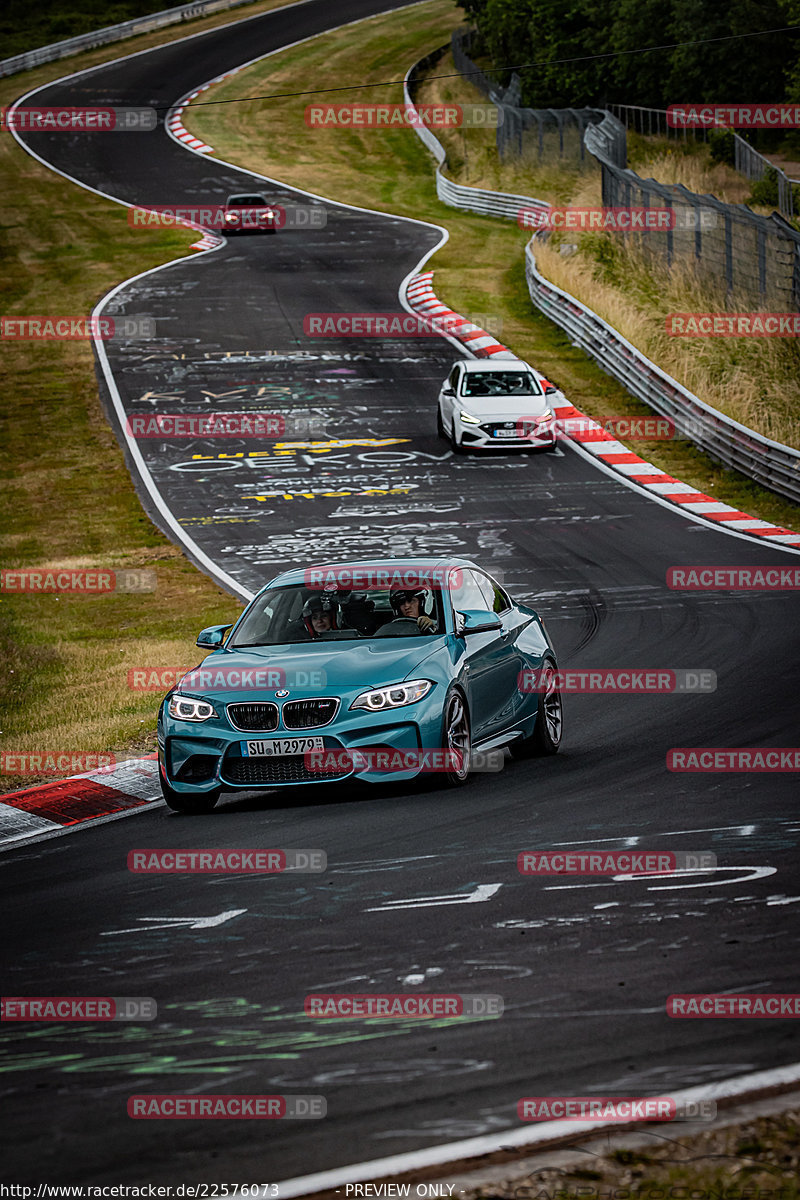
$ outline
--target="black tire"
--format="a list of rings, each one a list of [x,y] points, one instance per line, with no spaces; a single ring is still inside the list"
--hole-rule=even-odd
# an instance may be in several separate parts
[[[453,690],[447,700],[443,716],[441,747],[445,750],[455,752],[461,761],[460,769],[448,770],[443,773],[442,778],[444,785],[448,787],[460,787],[468,782],[471,762],[471,734],[468,709],[465,698],[459,690]]]
[[[189,794],[179,793],[173,790],[160,775],[160,783],[163,796],[169,808],[177,812],[192,814],[210,813],[215,807],[220,795],[220,789],[216,789],[210,792]]]
[[[559,751],[563,730],[563,713],[561,697],[557,684],[555,664],[550,660],[545,660],[542,667],[544,688],[539,692],[537,717],[533,733],[529,737],[512,741],[509,745],[509,750],[513,758],[518,759],[554,755]]]

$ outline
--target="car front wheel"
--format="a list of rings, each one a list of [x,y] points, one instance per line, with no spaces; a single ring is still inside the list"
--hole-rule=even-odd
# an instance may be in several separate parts
[[[453,417],[450,436],[450,445],[453,453],[459,455],[465,454],[465,450],[463,444],[457,439],[456,430],[455,417]]]
[[[558,686],[557,671],[551,660],[545,660],[541,669],[537,716],[533,732],[529,737],[515,740],[509,744],[510,754],[517,759],[553,755],[558,752],[562,738],[563,722],[562,700]]]
[[[437,433],[440,438],[446,438],[446,433],[442,417],[441,407],[437,403]]]
[[[466,702],[461,692],[453,691],[448,699],[444,712],[443,725],[442,748],[448,753],[451,767],[443,773],[446,787],[460,787],[467,782],[471,763],[471,736],[469,718]]]

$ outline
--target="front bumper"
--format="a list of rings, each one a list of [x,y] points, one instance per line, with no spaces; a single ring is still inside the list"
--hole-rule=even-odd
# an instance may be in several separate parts
[[[462,422],[460,417],[456,417],[457,435],[462,444],[470,449],[529,448],[550,448],[556,445],[556,425],[555,418],[541,423],[510,418],[488,419],[477,426]]]
[[[269,733],[245,732],[231,728],[223,717],[199,724],[161,716],[159,723],[159,766],[165,782],[177,793],[196,794],[220,789],[235,792],[337,782],[352,777],[368,782],[405,781],[420,775],[420,768],[386,771],[347,767],[347,750],[374,748],[415,752],[440,748],[442,719],[442,687],[435,687],[420,703],[380,713],[347,709],[350,700],[343,700],[337,715],[329,725],[301,730],[285,728],[282,723]],[[241,749],[242,741],[321,735],[325,752],[334,752],[336,770],[309,767],[305,755],[243,757]]]

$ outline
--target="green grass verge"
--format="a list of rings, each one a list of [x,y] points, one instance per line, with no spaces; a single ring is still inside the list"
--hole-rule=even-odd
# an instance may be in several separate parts
[[[151,593],[96,596],[0,594],[0,654],[6,667],[0,674],[0,733],[3,751],[11,753],[114,752],[118,757],[155,749],[154,719],[159,693],[131,691],[127,671],[138,666],[161,668],[194,665],[202,655],[193,645],[197,630],[235,614],[239,604],[192,566],[181,551],[159,533],[142,510],[119,447],[100,406],[92,349],[87,342],[4,342],[0,431],[3,523],[0,532],[0,565],[4,568],[145,568],[156,571],[157,589]],[[88,315],[100,297],[119,281],[189,253],[199,234],[190,230],[132,230],[124,208],[70,184],[35,161],[6,134],[0,138],[0,165],[6,184],[0,219],[0,243],[7,315]],[[24,91],[75,70],[175,38],[173,28],[0,81],[0,104],[7,105]],[[14,790],[46,777],[0,774],[0,791]],[[228,13],[190,24],[193,31],[230,20]],[[279,6],[274,0],[247,11]]]
[[[303,118],[309,97],[258,100],[251,97],[300,90],[312,79],[316,88],[337,87],[345,80],[364,85],[400,79],[412,63],[446,42],[464,14],[449,0],[434,0],[409,12],[394,13],[364,21],[356,39],[351,28],[326,34],[256,64],[203,94],[205,100],[239,100],[237,104],[192,106],[184,118],[188,129],[214,146],[221,158],[333,198],[444,225],[451,237],[427,265],[435,270],[435,292],[453,309],[464,314],[493,314],[501,323],[501,341],[554,379],[576,406],[593,417],[639,416],[651,413],[569,342],[564,332],[532,308],[524,278],[525,234],[510,223],[464,214],[440,204],[436,196],[432,159],[412,129],[309,128]],[[800,529],[800,508],[713,462],[686,441],[637,442],[630,448],[700,490],[775,524]],[[402,103],[402,88],[398,85],[336,94],[329,100]],[[470,162],[481,164],[489,137],[483,130],[469,130],[476,135]],[[439,84],[443,95],[455,96],[462,82]],[[553,179],[556,186],[566,189],[570,180],[559,170]],[[511,190],[526,191],[515,166]],[[535,177],[527,192],[537,195]]]

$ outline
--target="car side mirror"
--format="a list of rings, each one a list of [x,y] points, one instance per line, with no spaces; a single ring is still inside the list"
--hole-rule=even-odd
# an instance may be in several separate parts
[[[443,386],[442,391],[446,394],[451,395],[455,394],[454,390],[452,386],[448,384]]]
[[[502,626],[502,621],[498,615],[488,610],[465,610],[456,614],[462,619],[459,623],[459,636],[488,632],[497,632]]]
[[[199,634],[196,641],[196,646],[214,649],[220,647],[224,640],[225,633],[232,627],[232,623],[230,624],[213,626],[203,629]]]
[[[545,396],[551,395],[557,393],[558,389],[555,385],[543,378],[541,381]]]

